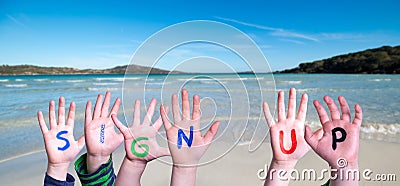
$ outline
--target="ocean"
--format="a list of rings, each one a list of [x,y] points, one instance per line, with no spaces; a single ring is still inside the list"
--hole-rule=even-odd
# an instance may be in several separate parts
[[[177,93],[180,88],[187,88],[192,96],[195,92],[202,97],[202,131],[206,130],[208,125],[214,120],[221,120],[221,127],[217,140],[229,142],[237,141],[239,146],[248,144],[255,134],[254,139],[262,140],[267,131],[265,122],[260,108],[262,100],[268,100],[273,111],[275,104],[276,92],[283,89],[286,94],[290,87],[295,87],[298,91],[298,102],[301,93],[306,93],[310,96],[306,124],[311,126],[315,129],[320,126],[318,117],[311,101],[316,99],[322,101],[325,94],[336,99],[340,95],[346,98],[351,108],[353,117],[355,103],[360,104],[363,110],[363,124],[361,130],[361,139],[385,141],[389,143],[400,143],[400,75],[359,75],[325,74],[262,74],[255,77],[251,75],[221,74],[191,74],[187,75],[131,75],[127,78],[122,75],[46,75],[24,76],[0,76],[0,162],[24,154],[44,150],[43,141],[36,117],[37,110],[43,111],[47,122],[48,104],[49,100],[58,100],[59,96],[64,96],[67,103],[74,101],[77,106],[74,134],[77,138],[83,134],[84,109],[87,101],[95,102],[98,94],[110,91],[114,100],[118,96],[123,98],[123,105],[120,110],[119,116],[121,120],[127,119],[131,123],[133,100],[137,98],[147,103],[153,96],[164,104],[170,105],[170,97],[172,93]]]

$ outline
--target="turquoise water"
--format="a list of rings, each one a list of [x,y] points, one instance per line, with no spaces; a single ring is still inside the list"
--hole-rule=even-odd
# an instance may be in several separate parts
[[[340,95],[344,96],[352,107],[356,103],[362,105],[364,116],[361,138],[399,143],[400,133],[400,75],[323,75],[319,74],[305,75],[282,74],[274,75],[276,88],[271,82],[266,82],[262,90],[264,98],[259,96],[259,87],[251,75],[242,75],[238,78],[235,74],[213,75],[214,80],[201,77],[189,80],[193,75],[175,75],[169,76],[167,82],[165,75],[152,75],[148,77],[143,75],[130,76],[129,87],[122,93],[124,75],[70,75],[48,76],[0,76],[0,96],[0,160],[30,152],[43,149],[43,143],[39,127],[37,123],[36,114],[38,110],[42,110],[47,116],[48,104],[49,100],[58,100],[59,96],[64,96],[67,102],[74,101],[77,106],[77,113],[75,127],[75,136],[83,135],[83,116],[85,104],[88,100],[95,102],[97,94],[104,93],[107,89],[113,93],[113,99],[124,96],[126,113],[131,113],[130,104],[135,97],[141,98],[145,89],[145,100],[147,101],[154,97],[169,105],[170,94],[177,91],[172,87],[185,87],[192,93],[198,93],[201,97],[206,98],[202,102],[202,113],[207,123],[215,118],[225,121],[230,120],[239,123],[243,120],[260,121],[259,112],[261,100],[266,99],[273,104],[275,91],[282,90],[286,91],[291,87],[296,87],[299,93],[308,93],[310,98],[307,119],[307,124],[315,128],[319,126],[318,118],[311,102],[315,99],[321,100],[325,94],[336,98]],[[239,113],[232,115],[232,100],[237,96],[245,97],[248,102],[243,103],[243,108],[235,108]],[[228,140],[237,133],[235,127],[227,127],[225,133],[221,135],[221,139]],[[262,82],[269,80],[270,75],[261,75],[257,78]],[[242,142],[246,142],[251,138],[249,134],[243,136]],[[249,127],[253,129],[256,122],[249,122]],[[119,117],[123,120],[123,110],[120,109]],[[146,81],[145,87],[139,86]],[[251,107],[249,111],[244,108]]]

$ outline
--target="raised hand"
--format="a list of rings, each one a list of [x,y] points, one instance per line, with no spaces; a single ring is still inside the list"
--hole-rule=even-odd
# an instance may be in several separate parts
[[[336,103],[329,97],[325,95],[324,99],[330,111],[331,116],[331,120],[319,101],[315,100],[314,105],[318,113],[322,127],[313,134],[311,130],[307,125],[305,136],[306,139],[309,144],[316,153],[329,163],[330,166],[335,169],[344,169],[348,168],[353,169],[358,169],[359,130],[362,122],[362,109],[357,103],[355,106],[355,118],[351,123],[350,109],[344,97],[340,96],[338,97],[342,113],[341,115]],[[357,185],[357,180],[349,180],[338,182],[335,182],[341,180],[331,180],[331,184],[346,184],[350,185],[349,181],[354,181],[351,185]]]
[[[173,115],[174,125],[171,124],[169,120],[167,115],[168,109],[164,107],[161,107],[161,114],[168,140],[169,149],[170,149],[174,165],[196,165],[207,149],[217,132],[219,127],[219,121],[213,123],[213,124],[204,136],[201,135],[200,128],[200,118],[201,114],[200,109],[200,98],[197,94],[193,96],[193,108],[192,117],[190,117],[190,105],[188,95],[188,91],[184,89],[182,91],[182,114],[181,116],[179,105],[178,96],[174,93],[172,97],[172,101]],[[185,136],[187,139],[186,141]]]
[[[173,121],[174,125],[171,124],[167,115],[170,108],[161,106],[160,112],[166,132],[169,147],[174,165],[173,168],[171,180],[171,185],[175,186],[180,185],[195,185],[197,166],[200,159],[204,154],[214,138],[218,131],[219,126],[219,122],[214,122],[210,128],[204,136],[201,135],[200,128],[200,119],[201,115],[200,106],[200,98],[197,94],[193,96],[193,105],[192,116],[190,116],[190,105],[187,90],[183,89],[182,92],[182,114],[181,116],[179,105],[178,96],[174,93],[172,96]]]
[[[273,156],[270,168],[277,169],[292,169],[300,158],[302,158],[310,149],[304,138],[304,126],[306,115],[308,98],[307,94],[303,94],[300,102],[300,106],[296,117],[296,90],[292,87],[289,94],[288,109],[287,116],[285,113],[284,94],[283,90],[278,93],[278,121],[276,124],[270,112],[268,104],[265,101],[263,104],[264,114],[267,122],[270,128],[270,139],[273,152]],[[268,185],[278,184],[280,185],[289,183],[278,179],[276,174],[275,178],[271,177],[267,177],[265,184]]]
[[[163,123],[161,117],[156,120],[152,126],[151,121],[153,116],[157,100],[153,98],[150,103],[146,116],[144,118],[143,123],[141,123],[140,118],[140,101],[136,99],[135,105],[133,125],[128,128],[119,121],[116,115],[112,115],[112,119],[117,127],[123,135],[125,140],[125,145],[126,157],[130,160],[136,160],[148,162],[159,157],[166,156],[170,155],[168,148],[163,148],[159,146],[156,140],[156,136]]]
[[[322,129],[320,129],[313,134],[311,130],[307,125],[306,132],[306,139],[315,152],[328,162],[332,167],[336,167],[339,158],[344,158],[349,163],[357,163],[359,140],[359,131],[362,120],[362,112],[361,108],[357,103],[355,106],[355,117],[352,123],[351,120],[350,110],[345,98],[341,96],[338,98],[342,112],[342,116],[339,110],[333,99],[325,95],[324,100],[328,106],[331,114],[331,121],[327,113],[319,101],[315,100],[314,105],[318,113],[322,125]]]
[[[116,133],[113,122],[110,115],[117,114],[120,104],[120,100],[121,99],[117,98],[110,112],[109,112],[111,93],[107,92],[103,104],[103,95],[99,94],[96,102],[94,110],[92,116],[91,109],[91,102],[89,101],[86,106],[85,119],[85,133],[86,145],[88,153],[87,160],[87,164],[88,172],[92,173],[98,169],[101,165],[109,160],[111,153],[115,151],[122,142],[123,140],[123,135]]]
[[[117,127],[123,135],[125,140],[125,147],[126,155],[124,160],[121,166],[115,185],[140,185],[140,178],[144,170],[147,163],[148,162],[162,156],[169,156],[170,154],[168,148],[163,148],[159,146],[156,140],[156,136],[163,123],[161,117],[160,117],[151,125],[154,112],[156,104],[156,99],[153,98],[151,101],[147,111],[147,113],[143,120],[143,123],[141,123],[140,108],[140,101],[136,99],[134,110],[134,115],[133,124],[129,127],[127,127],[119,121],[116,115],[112,115],[112,119]]]
[[[68,167],[70,163],[77,155],[81,150],[85,144],[85,140],[83,136],[77,141],[75,141],[73,134],[75,111],[75,103],[73,102],[70,104],[67,121],[65,123],[65,99],[61,96],[59,100],[58,115],[58,120],[56,120],[55,105],[55,101],[50,101],[49,108],[49,115],[50,131],[47,127],[43,115],[41,111],[38,112],[38,119],[40,127],[44,140],[45,147],[48,159],[47,174],[52,177],[58,180],[65,181],[67,174]]]

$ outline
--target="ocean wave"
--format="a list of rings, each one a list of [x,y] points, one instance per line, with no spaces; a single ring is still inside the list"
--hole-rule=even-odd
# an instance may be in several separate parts
[[[103,87],[105,88],[98,88],[90,87],[86,89],[89,91],[117,91],[121,89],[119,88],[109,88]]]
[[[400,134],[400,124],[363,124],[361,127],[361,132],[366,133],[373,133],[390,134],[395,135]]]
[[[117,85],[121,83],[93,83],[93,85],[103,86],[110,85]]]
[[[33,81],[41,82],[48,81],[50,79],[33,79]]]
[[[367,81],[373,81],[377,82],[384,81],[391,81],[391,79],[387,78],[383,79],[370,79]]]
[[[300,84],[303,82],[301,81],[277,81],[277,83],[288,84]]]
[[[8,82],[10,80],[6,79],[0,79],[0,82]]]
[[[7,87],[11,87],[18,88],[26,87],[29,85],[25,84],[7,84],[3,86]]]
[[[94,80],[99,81],[121,81],[119,82],[124,81],[124,78],[94,78]]]
[[[85,82],[85,80],[66,80],[66,82],[72,83]]]
[[[23,79],[15,79],[16,83],[17,82],[25,81]]]

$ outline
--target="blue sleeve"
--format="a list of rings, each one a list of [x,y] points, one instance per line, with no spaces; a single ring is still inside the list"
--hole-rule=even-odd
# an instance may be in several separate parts
[[[63,181],[57,180],[53,178],[46,173],[44,181],[44,186],[74,186],[74,184],[75,180],[73,176],[69,174],[67,174],[66,181]]]

